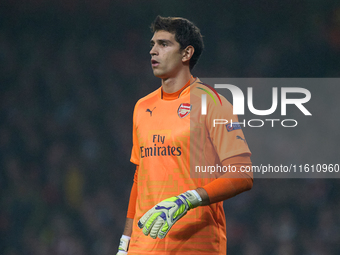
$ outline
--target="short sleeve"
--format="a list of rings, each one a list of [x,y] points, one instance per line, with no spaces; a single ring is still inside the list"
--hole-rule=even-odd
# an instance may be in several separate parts
[[[135,106],[133,116],[133,132],[132,137],[133,135],[133,144],[130,161],[135,164],[138,165],[139,165],[140,154],[139,147],[137,131],[137,115],[138,101],[137,104]]]
[[[221,98],[222,104],[216,104],[212,101],[208,102],[208,108],[206,120],[206,124],[209,134],[211,140],[213,144],[221,162],[225,159],[238,155],[243,154],[247,154],[251,155],[250,151],[242,130],[242,124],[239,123],[238,116],[233,114],[233,108],[230,102],[226,100],[222,95]]]

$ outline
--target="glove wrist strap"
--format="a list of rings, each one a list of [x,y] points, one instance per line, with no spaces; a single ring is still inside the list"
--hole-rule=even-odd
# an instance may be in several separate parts
[[[192,191],[197,198],[199,202],[202,202],[202,198],[201,197],[196,190],[191,190],[191,193]]]
[[[131,237],[126,235],[122,235],[122,238],[124,238],[130,241]]]
[[[183,194],[189,203],[188,206],[189,204],[190,209],[196,208],[202,204],[202,199],[196,191],[192,190],[188,190],[187,192],[183,193]]]
[[[128,251],[128,248],[131,237],[124,235],[123,234],[120,240],[119,249],[121,251],[126,251],[124,252]]]

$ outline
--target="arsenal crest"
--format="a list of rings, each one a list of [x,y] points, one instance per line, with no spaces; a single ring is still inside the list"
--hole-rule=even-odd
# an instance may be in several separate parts
[[[183,103],[179,106],[178,111],[178,115],[180,118],[184,118],[185,117],[190,113],[192,107],[191,104],[187,103]]]

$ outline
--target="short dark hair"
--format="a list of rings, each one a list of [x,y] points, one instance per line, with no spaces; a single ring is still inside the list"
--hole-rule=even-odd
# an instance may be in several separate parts
[[[194,47],[194,53],[190,60],[189,64],[190,70],[194,67],[198,60],[204,48],[203,38],[200,32],[200,29],[196,26],[190,21],[184,18],[178,17],[163,17],[158,15],[154,21],[151,25],[151,31],[154,33],[158,31],[163,30],[175,34],[175,40],[180,44],[180,48],[183,49],[190,45]]]

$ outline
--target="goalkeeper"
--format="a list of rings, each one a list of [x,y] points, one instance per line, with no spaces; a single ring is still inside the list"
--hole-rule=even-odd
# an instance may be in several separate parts
[[[225,173],[221,175],[200,175],[191,177],[193,165],[210,165],[235,166],[239,171],[241,166],[251,166],[250,151],[240,126],[236,124],[230,126],[220,125],[213,127],[212,123],[213,119],[228,119],[237,124],[238,118],[232,114],[232,106],[225,98],[219,95],[210,87],[200,82],[198,78],[191,75],[191,71],[197,62],[203,49],[203,40],[199,29],[191,22],[182,18],[162,17],[158,16],[152,24],[153,37],[150,42],[151,65],[155,76],[161,79],[161,87],[138,101],[135,107],[133,117],[133,146],[130,161],[137,166],[132,187],[124,232],[120,241],[118,254],[160,254],[164,255],[177,254],[193,254],[197,255],[226,254],[226,224],[223,206],[223,201],[252,188],[253,182],[252,175],[238,171]],[[207,98],[207,115],[201,115],[200,103],[202,96],[205,92],[217,98]]]

